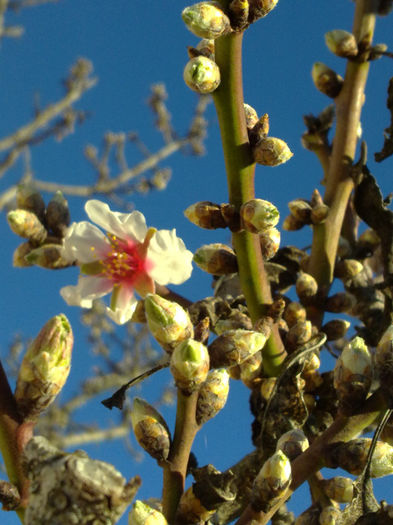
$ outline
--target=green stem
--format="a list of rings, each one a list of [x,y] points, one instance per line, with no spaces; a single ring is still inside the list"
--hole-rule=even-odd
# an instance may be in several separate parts
[[[19,415],[14,397],[10,388],[6,374],[0,360],[0,447],[8,477],[10,482],[18,488],[21,499],[20,507],[16,511],[22,523],[24,522],[24,508],[27,503],[28,486],[30,484],[24,474],[21,463],[21,453],[27,441],[31,436],[32,432],[32,425],[28,423],[22,423]]]
[[[243,102],[242,72],[242,33],[234,33],[220,38],[215,41],[215,60],[220,69],[221,81],[219,88],[212,94],[218,117],[220,128],[227,175],[229,201],[238,210],[243,203],[255,198],[254,181],[255,165],[248,138]],[[232,243],[238,259],[239,274],[242,290],[245,296],[251,319],[254,323],[266,313],[267,305],[272,303],[270,287],[262,258],[258,236],[247,232],[233,233]],[[277,375],[283,360],[286,356],[277,328],[273,328],[272,334],[265,346],[263,353],[265,371],[270,375]]]
[[[188,462],[191,449],[194,438],[199,428],[195,420],[196,406],[198,395],[198,390],[190,395],[185,395],[178,388],[177,409],[175,431],[173,441],[168,459],[163,465],[163,512],[169,524],[173,523],[180,498],[184,490]]]
[[[348,203],[353,187],[353,181],[350,175],[350,170],[355,154],[358,139],[357,135],[369,67],[367,52],[361,52],[358,58],[348,61],[343,88],[339,95],[335,100],[337,120],[336,125],[336,131],[326,184],[326,190],[324,200],[331,208],[326,222],[314,227],[314,232],[309,271],[318,281],[321,299],[326,297],[333,279],[334,268],[338,244]],[[378,5],[378,0],[357,0],[356,5],[353,33],[363,49],[371,44],[375,26],[375,12]],[[323,312],[316,309],[311,312],[314,323],[318,325],[322,322]]]

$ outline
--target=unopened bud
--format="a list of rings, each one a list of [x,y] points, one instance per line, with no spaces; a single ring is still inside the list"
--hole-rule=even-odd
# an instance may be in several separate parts
[[[358,243],[371,249],[371,250],[375,250],[380,244],[381,242],[380,238],[376,232],[372,229],[367,229],[360,235],[358,239]]]
[[[287,456],[280,450],[279,450],[266,461],[256,477],[253,486],[251,500],[251,504],[254,509],[258,511],[268,511],[289,486],[291,479],[291,465]]]
[[[286,143],[281,139],[273,137],[266,137],[253,147],[253,151],[254,161],[259,164],[272,167],[277,166],[286,162],[293,156],[293,154]]]
[[[371,48],[369,56],[369,60],[379,60],[388,49],[387,45],[383,43],[379,43],[381,44],[376,44]]]
[[[263,359],[261,352],[257,352],[250,357],[245,361],[239,365],[240,371],[240,378],[243,383],[248,388],[252,389],[258,381],[259,384],[262,371],[262,367]]]
[[[70,370],[73,341],[73,335],[70,323],[64,315],[60,314],[54,317],[46,323],[29,347],[20,366],[15,394],[18,410],[24,419],[35,420],[44,409],[52,403],[65,384]]]
[[[278,251],[280,246],[281,235],[279,230],[275,228],[271,228],[263,232],[259,233],[259,237],[261,249],[262,256],[264,261],[268,261],[274,257]]]
[[[167,352],[171,353],[180,342],[193,336],[193,327],[189,315],[178,303],[169,301],[156,294],[148,294],[145,299],[145,313],[150,332],[159,343]]]
[[[246,314],[235,309],[227,319],[222,319],[218,320],[214,326],[214,330],[217,335],[220,335],[229,330],[239,329],[252,330],[253,326],[250,317]]]
[[[334,370],[334,386],[337,392],[338,397],[345,408],[354,408],[365,400],[370,389],[373,377],[373,371],[372,358],[367,346],[361,337],[356,337],[346,345],[336,363]]]
[[[359,261],[355,259],[343,259],[338,261],[335,267],[334,272],[335,276],[345,281],[354,277],[358,274],[364,269],[363,264]]]
[[[37,189],[35,189],[34,185],[29,183],[23,183],[17,186],[16,196],[17,208],[22,209],[29,211],[33,213],[38,217],[40,221],[44,221],[45,211],[45,204],[43,199],[41,195]]]
[[[325,310],[329,312],[336,313],[349,313],[356,303],[355,297],[351,294],[347,292],[338,292],[332,296],[328,297],[325,304]]]
[[[329,213],[330,208],[328,205],[324,204],[320,204],[312,208],[310,217],[312,224],[316,225],[325,222],[326,219]]]
[[[302,228],[302,227],[306,225],[301,221],[300,221],[292,215],[290,213],[284,220],[282,226],[283,230],[288,231],[296,231]]]
[[[319,525],[334,525],[338,524],[341,516],[341,509],[332,505],[328,505],[328,506],[322,508],[319,518]]]
[[[300,429],[293,429],[283,434],[279,439],[276,446],[276,450],[280,450],[292,461],[309,447],[309,442],[303,431]]]
[[[333,30],[325,33],[325,41],[327,46],[331,52],[338,56],[346,58],[349,57],[355,57],[358,53],[358,48],[355,36],[351,33],[344,30]]]
[[[189,487],[182,495],[179,503],[176,515],[176,523],[180,525],[195,525],[208,522],[210,518],[215,514],[217,508],[210,510],[205,507],[195,493],[194,483],[193,486]]]
[[[226,332],[215,339],[209,346],[210,359],[212,368],[230,367],[240,364],[257,352],[263,348],[270,334],[268,330],[264,333],[247,330],[238,329]]]
[[[166,519],[162,513],[141,501],[140,500],[136,500],[129,515],[128,522],[129,525],[169,525]]]
[[[289,330],[286,335],[285,342],[287,346],[291,349],[293,349],[306,343],[311,339],[312,335],[312,323],[307,320],[305,321],[299,321],[292,326]]]
[[[298,296],[301,301],[306,301],[312,298],[317,294],[318,288],[318,284],[315,278],[310,274],[303,272],[301,272],[298,277],[296,281],[296,292]]]
[[[301,322],[305,321],[307,317],[307,313],[305,307],[298,302],[293,301],[286,306],[283,316],[284,320],[288,323],[288,327],[292,327],[295,324],[300,321]]]
[[[321,331],[325,333],[328,341],[334,341],[341,338],[345,336],[350,326],[350,322],[342,319],[333,319],[321,327]]]
[[[13,232],[21,237],[26,238],[37,243],[42,243],[47,236],[47,232],[44,226],[34,213],[23,209],[15,209],[7,213],[7,219],[10,227]]]
[[[206,346],[199,342],[192,339],[187,339],[178,345],[173,352],[170,363],[170,369],[175,381],[177,387],[184,393],[189,394],[197,390],[206,379],[208,374],[210,362],[209,361],[209,354]]]
[[[269,120],[269,114],[263,114],[257,121],[254,126],[250,129],[248,133],[250,144],[253,147],[266,138],[269,132],[270,127]]]
[[[205,229],[210,229],[225,228],[227,224],[221,212],[221,205],[208,201],[202,201],[191,205],[184,211],[184,215],[194,224]]]
[[[51,200],[48,204],[46,211],[46,221],[48,228],[52,230],[55,235],[59,237],[64,237],[67,229],[70,223],[70,214],[67,201],[64,197],[61,191],[57,191]]]
[[[182,13],[182,18],[187,27],[192,33],[201,38],[215,39],[230,31],[230,21],[223,11],[219,2],[209,1],[204,1],[185,8]]]
[[[350,503],[353,498],[353,480],[350,478],[341,476],[337,476],[332,478],[324,480],[320,480],[323,490],[327,497],[339,503]]]
[[[211,370],[208,374],[207,378],[200,388],[198,396],[196,411],[196,420],[199,426],[215,416],[225,405],[229,391],[229,374],[224,368],[215,370]]]
[[[313,66],[312,71],[312,78],[315,85],[318,90],[324,94],[331,98],[336,98],[339,94],[342,88],[344,82],[343,78],[334,71],[324,64],[320,62],[316,62]]]
[[[250,24],[257,20],[264,17],[268,14],[273,10],[278,2],[278,0],[251,0],[250,3],[249,13],[249,18]]]
[[[141,398],[135,398],[133,404],[131,414],[131,420],[134,433],[138,442],[151,456],[159,461],[167,459],[169,453],[170,443],[170,432],[164,419],[155,408]]]
[[[32,263],[29,263],[26,259],[26,257],[30,252],[33,248],[30,242],[24,242],[16,248],[13,254],[13,266],[22,268],[23,267],[27,267],[32,266]]]
[[[304,224],[310,223],[311,212],[312,208],[309,202],[303,199],[296,199],[288,202],[288,207],[291,213],[296,219]]]
[[[247,27],[248,23],[249,9],[249,4],[248,0],[232,0],[229,5],[229,8],[232,28],[236,31],[240,31]]]
[[[193,260],[201,269],[213,275],[224,275],[237,272],[238,269],[236,256],[234,252],[230,247],[220,243],[216,243],[208,245],[204,245],[197,250],[194,255]]]
[[[203,39],[197,44],[196,48],[200,53],[201,54],[212,60],[214,60],[215,52],[215,44],[213,39]]]
[[[246,125],[248,130],[251,130],[255,125],[258,121],[258,115],[255,109],[251,106],[247,104],[244,104],[244,109],[246,120]]]
[[[347,442],[341,442],[331,446],[326,457],[326,466],[335,468],[339,467],[356,476],[362,472],[366,464],[368,454],[371,444],[371,438],[358,438]],[[371,458],[370,469],[370,476],[374,478],[382,477],[393,473],[393,447],[385,442],[378,440]]]
[[[277,383],[277,378],[271,377],[267,377],[269,378],[263,378],[262,381],[260,388],[260,393],[262,398],[266,401],[268,401],[271,397],[273,393]]]
[[[274,227],[279,221],[279,213],[277,208],[270,202],[262,199],[253,199],[246,202],[241,206],[240,211],[241,221],[244,228],[252,233],[260,233]]]
[[[25,256],[25,260],[31,265],[37,265],[43,268],[52,269],[68,268],[71,264],[68,259],[64,259],[63,256],[64,251],[61,245],[57,244],[45,244],[41,246],[32,250]]]
[[[184,70],[183,77],[185,82],[190,89],[199,93],[204,94],[212,93],[220,85],[220,72],[216,63],[212,60],[204,56],[200,56],[191,59],[187,64]]]

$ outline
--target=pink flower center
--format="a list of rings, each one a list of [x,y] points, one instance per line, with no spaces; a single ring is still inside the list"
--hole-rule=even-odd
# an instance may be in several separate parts
[[[132,285],[146,275],[152,267],[152,262],[146,258],[146,250],[142,244],[133,242],[129,240],[124,241],[111,234],[108,236],[112,246],[105,256],[100,262],[102,266],[102,273],[108,278],[115,283],[125,283]]]

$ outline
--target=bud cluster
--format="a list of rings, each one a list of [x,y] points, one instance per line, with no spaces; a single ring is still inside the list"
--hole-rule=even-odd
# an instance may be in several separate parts
[[[61,244],[70,222],[70,215],[67,202],[60,191],[56,192],[46,207],[39,192],[30,184],[21,184],[17,190],[17,208],[8,212],[7,217],[8,223],[12,231],[27,241],[17,247],[13,256],[13,265],[19,267],[37,265],[45,268],[54,269],[70,266],[70,262],[62,258]]]
[[[329,211],[329,207],[323,203],[322,197],[317,189],[315,189],[310,201],[303,199],[296,199],[288,203],[290,214],[285,219],[283,223],[283,229],[289,231],[293,231],[301,229],[304,225],[315,225],[323,223],[327,218]]]

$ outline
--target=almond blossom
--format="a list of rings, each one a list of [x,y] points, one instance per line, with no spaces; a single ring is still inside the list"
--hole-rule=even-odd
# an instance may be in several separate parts
[[[161,285],[182,283],[190,277],[192,270],[192,253],[186,249],[183,241],[176,236],[176,230],[158,230],[147,227],[143,214],[138,211],[123,213],[111,211],[108,205],[98,200],[89,200],[84,207],[90,220],[103,229],[106,233],[88,221],[82,221],[71,225],[64,240],[63,257],[70,261],[76,261],[81,270],[77,285],[63,287],[60,292],[67,304],[90,309],[94,300],[111,293],[110,307],[107,307],[107,314],[118,324],[124,324],[133,316],[137,303],[135,292],[143,297],[148,293],[155,293],[155,283]]]

